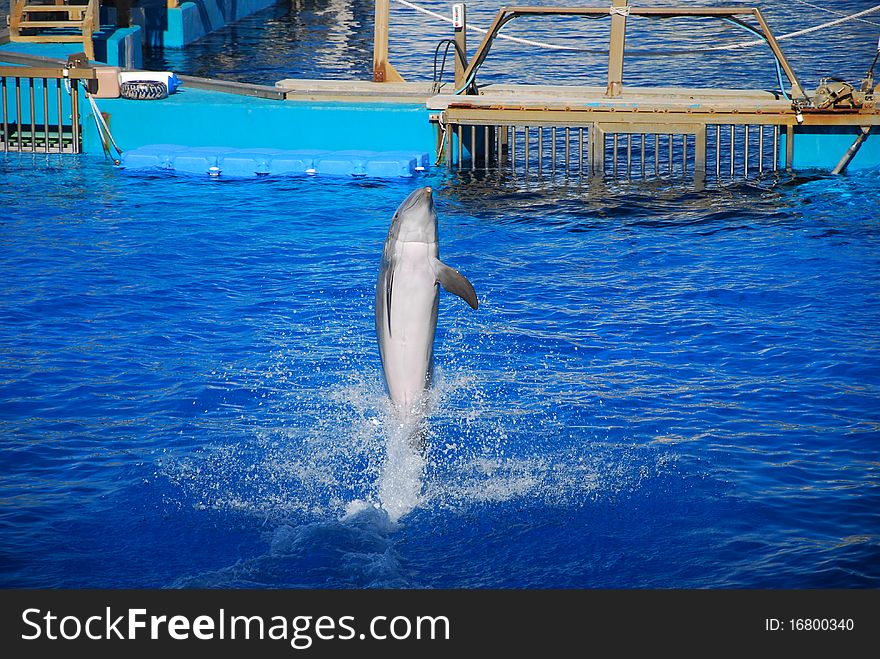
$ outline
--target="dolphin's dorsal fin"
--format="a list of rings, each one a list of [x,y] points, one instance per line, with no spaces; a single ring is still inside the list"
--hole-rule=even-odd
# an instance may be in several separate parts
[[[460,297],[468,303],[472,309],[478,309],[478,304],[477,295],[471,283],[462,274],[437,259],[436,266],[437,280],[443,287],[447,291]]]

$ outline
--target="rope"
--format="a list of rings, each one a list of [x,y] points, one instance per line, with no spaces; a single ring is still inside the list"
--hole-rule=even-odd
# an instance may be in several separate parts
[[[863,16],[880,10],[880,4],[857,13],[809,28],[793,32],[776,37],[777,41],[807,34],[852,20],[856,20]],[[763,39],[753,41],[705,49],[718,51],[723,50],[732,50],[766,43]]]
[[[880,5],[876,5],[863,11],[827,22],[810,28],[793,32],[776,37],[777,42],[783,40],[814,32],[850,21],[859,20],[864,16],[875,12],[880,11]],[[608,52],[586,50],[578,47],[555,44],[498,34],[496,38],[533,46],[550,49],[583,52]],[[744,48],[767,43],[764,39],[756,40],[727,45],[703,48],[689,52],[727,51]],[[432,17],[436,19],[452,23],[452,19],[441,14],[423,8],[407,0],[394,0],[398,3],[415,11]],[[466,26],[473,31],[485,34],[489,30],[473,25]],[[612,6],[610,13],[615,13]]]
[[[846,16],[845,13],[807,2],[804,0],[793,0],[797,3],[815,9],[839,16]],[[878,27],[880,27],[880,23],[859,18],[853,19],[859,22]]]

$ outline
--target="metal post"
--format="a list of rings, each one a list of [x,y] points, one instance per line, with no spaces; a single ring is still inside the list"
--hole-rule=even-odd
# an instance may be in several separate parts
[[[35,80],[32,78],[29,79],[29,100],[31,119],[31,127],[30,142],[31,152],[36,152],[36,123],[35,92]]]
[[[655,136],[654,152],[655,170],[655,177],[659,177],[659,172],[660,154],[659,156],[660,148],[660,137],[659,133],[656,133]]]
[[[565,174],[568,175],[568,170],[571,169],[571,129],[568,125],[565,128]]]
[[[542,171],[543,167],[543,137],[544,127],[539,125],[538,130],[538,169],[539,175]]]
[[[57,116],[58,149],[58,153],[63,153],[64,131],[63,126],[62,95],[61,91],[62,87],[62,79],[58,78],[56,81],[56,94]]]
[[[786,147],[785,156],[786,170],[790,172],[793,167],[794,143],[794,128],[791,124],[786,127]]]
[[[0,84],[0,94],[2,94],[3,133],[3,146],[4,152],[7,152],[9,148],[9,132],[8,119],[7,96],[7,84],[6,77],[2,76],[2,84]]]
[[[735,170],[734,166],[735,160],[735,125],[731,123],[730,128],[730,177],[733,178],[735,174]]]
[[[15,82],[16,113],[16,123],[17,131],[16,129],[17,141],[17,149],[20,153],[22,147],[21,130],[22,126],[21,121],[21,91],[20,78],[16,77]]]
[[[43,100],[44,122],[44,148],[46,153],[50,153],[49,138],[49,120],[48,116],[49,112],[48,95],[48,79],[43,77]]]
[[[80,141],[79,108],[78,89],[78,82],[75,78],[70,80],[71,88],[71,99],[72,111],[71,115],[72,119],[73,145],[72,144],[73,153],[80,153],[81,150]]]
[[[707,125],[702,125],[695,134],[694,155],[695,161],[694,172],[695,178],[705,178],[706,172],[707,131]]]
[[[403,80],[388,60],[388,51],[390,0],[375,0],[375,13],[373,60],[373,82],[402,82]]]
[[[590,154],[590,168],[592,176],[604,176],[605,166],[604,158],[605,154],[605,132],[598,124],[594,123],[590,128],[590,142],[589,146]]]
[[[646,155],[646,136],[643,132],[640,135],[640,153],[641,175],[642,179],[646,179],[646,165],[645,161]]]
[[[626,18],[629,13],[628,0],[613,0],[611,7],[611,30],[609,54],[608,82],[605,96],[610,98],[620,96],[622,91],[623,65],[625,44]]]
[[[455,67],[455,90],[461,89],[465,84],[464,74],[467,67],[467,38],[466,33],[467,29],[466,6],[463,2],[452,5],[452,12],[454,32],[454,38],[456,46]],[[458,57],[460,52],[463,57]]]
[[[764,150],[764,133],[765,125],[758,125],[758,160],[759,174],[763,174]]]

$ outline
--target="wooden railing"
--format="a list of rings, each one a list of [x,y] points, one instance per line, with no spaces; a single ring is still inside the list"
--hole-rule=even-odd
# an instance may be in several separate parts
[[[41,2],[37,0],[14,0],[10,16],[10,41],[47,43],[60,42],[81,42],[86,56],[93,61],[95,57],[93,39],[93,34],[100,29],[99,0],[87,0],[87,2],[76,2],[72,0],[53,0],[49,2]]]

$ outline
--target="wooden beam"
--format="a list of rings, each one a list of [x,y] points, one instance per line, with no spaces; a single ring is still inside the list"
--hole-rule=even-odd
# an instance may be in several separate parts
[[[629,12],[628,0],[613,0],[611,8],[611,33],[610,37],[608,79],[605,96],[611,98],[619,96],[622,90],[623,66],[625,45],[626,19]]]
[[[403,79],[389,62],[389,52],[388,48],[389,34],[389,17],[390,11],[389,0],[375,0],[374,37],[373,62],[373,82],[403,82]]]

